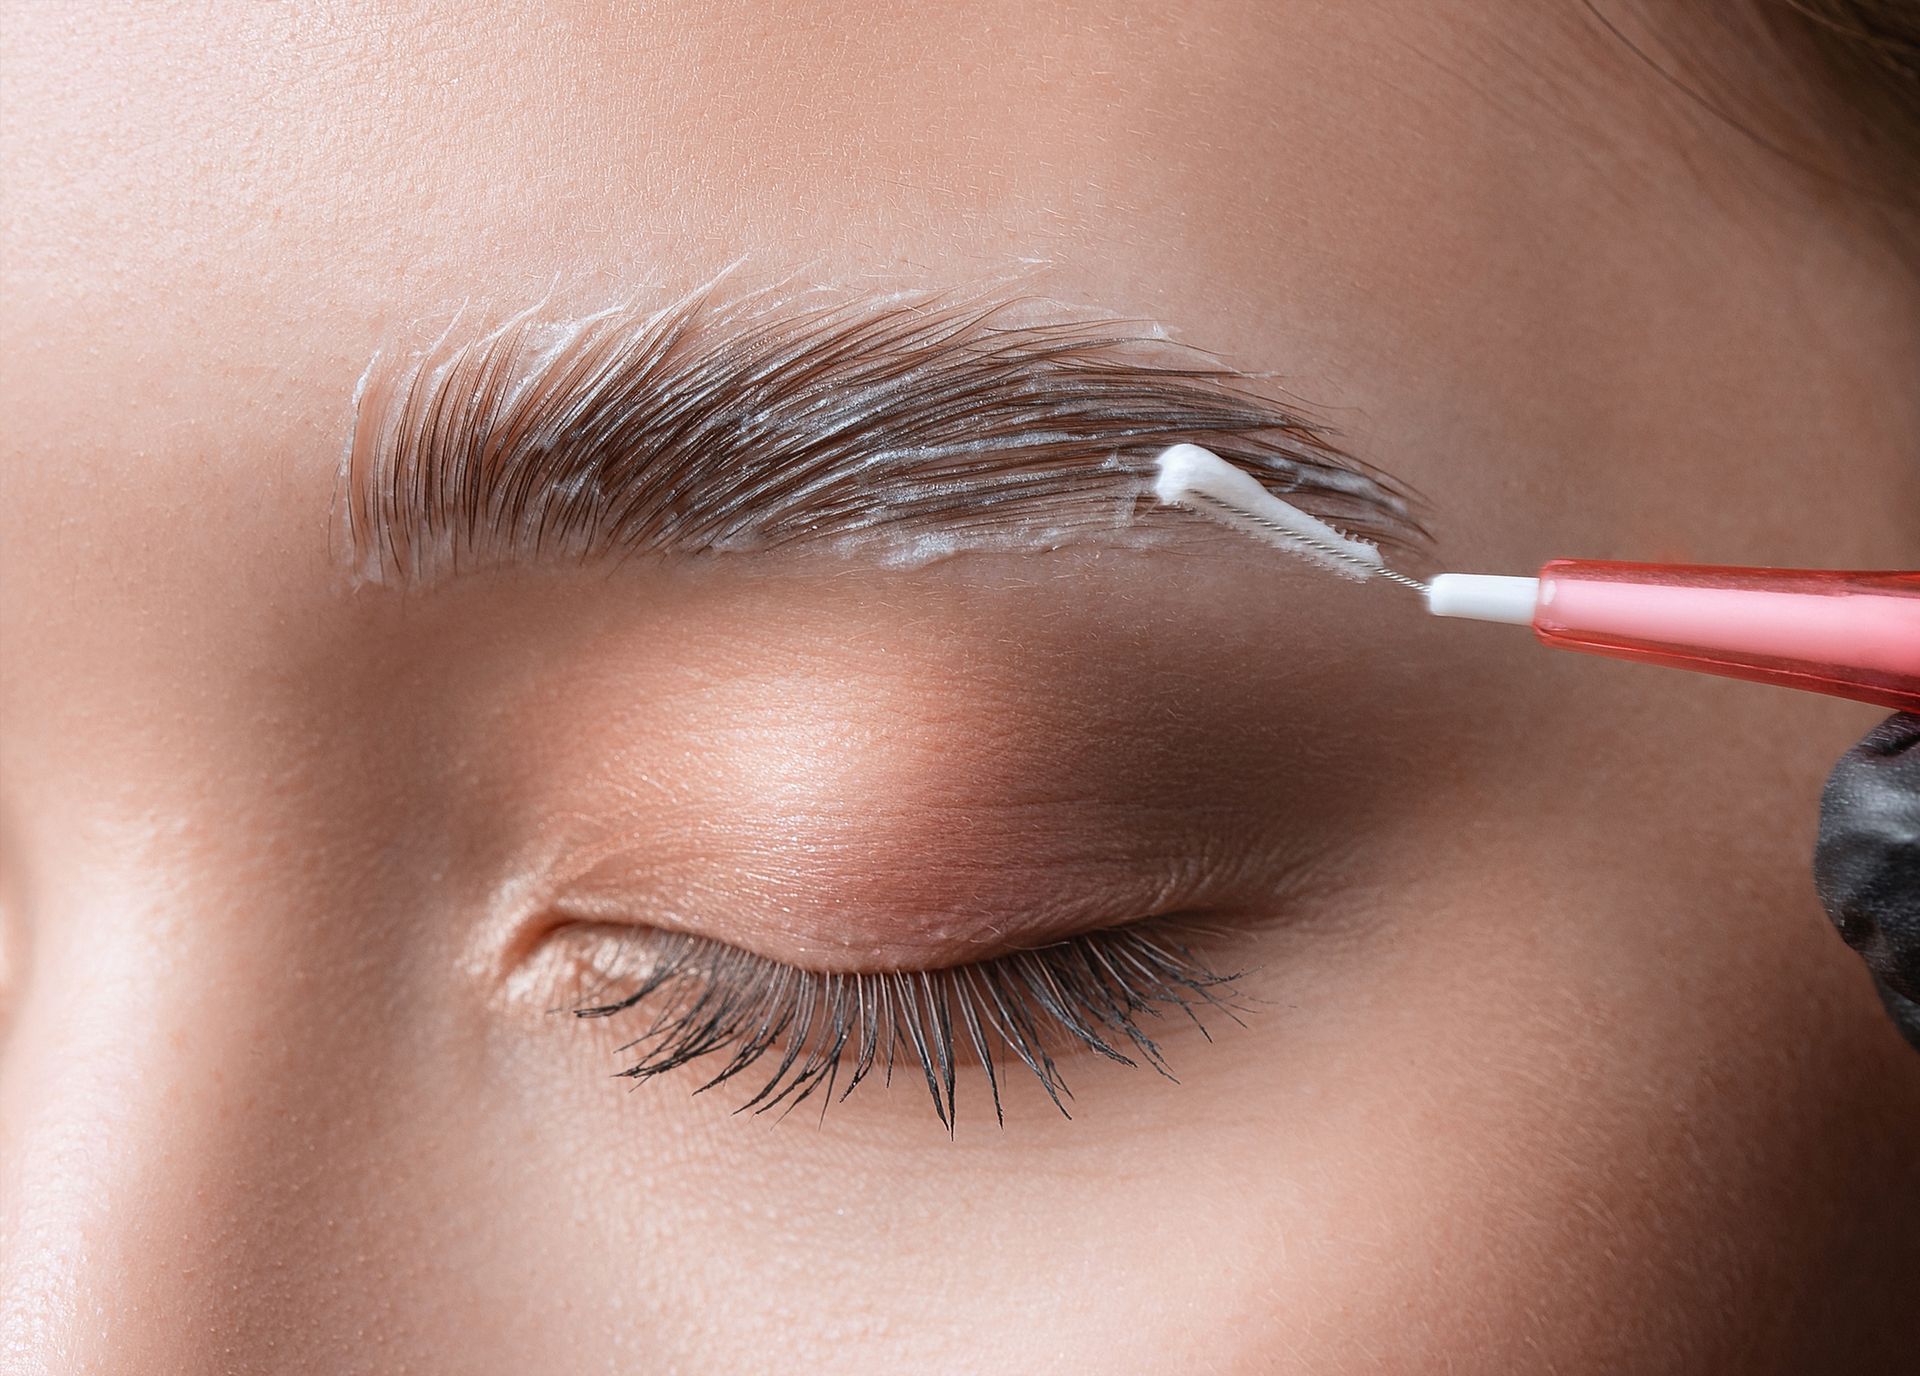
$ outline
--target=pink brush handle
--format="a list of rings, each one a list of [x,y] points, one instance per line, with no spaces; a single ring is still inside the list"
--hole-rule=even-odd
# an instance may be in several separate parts
[[[1532,626],[1540,639],[1549,645],[1805,689],[1920,712],[1920,573],[1780,570],[1557,560],[1542,568]]]

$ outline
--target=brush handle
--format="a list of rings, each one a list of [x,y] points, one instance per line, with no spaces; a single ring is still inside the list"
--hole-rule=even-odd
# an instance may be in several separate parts
[[[1559,560],[1542,567],[1531,623],[1540,641],[1552,646],[1799,688],[1910,711],[1920,710],[1920,573],[1786,570]]]

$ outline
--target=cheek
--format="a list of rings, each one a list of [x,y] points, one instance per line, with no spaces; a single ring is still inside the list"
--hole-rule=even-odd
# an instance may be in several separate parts
[[[1620,1350],[1602,1329],[1631,1323],[1657,1338],[1667,1322],[1646,1285],[1673,1264],[1659,1209],[1689,1209],[1687,1168],[1622,1171],[1621,1099],[1541,1089],[1528,1074],[1510,1092],[1489,1092],[1483,1076],[1433,1073],[1456,1055],[1485,1063],[1519,1028],[1456,1036],[1443,1056],[1418,1052],[1445,1023],[1422,1009],[1402,1034],[1328,1008],[1346,977],[1326,974],[1287,986],[1325,1010],[1256,1045],[1234,1039],[1188,1063],[1186,1085],[1127,1082],[1096,1066],[1077,1078],[1076,1122],[1021,1113],[948,1142],[926,1121],[854,1099],[818,1125],[740,1120],[664,1085],[629,1096],[578,1072],[578,1046],[513,1052],[525,1074],[495,1074],[466,1130],[509,1148],[481,1171],[465,1148],[451,1176],[420,1172],[428,1197],[457,1216],[487,1198],[487,1232],[512,1236],[515,1267],[483,1244],[471,1256],[475,1279],[506,1285],[529,1264],[568,1299],[568,1339],[619,1346],[638,1330],[691,1365],[732,1365],[769,1342],[806,1364],[1032,1367],[1036,1333],[1087,1366],[1261,1370],[1282,1350],[1327,1371],[1376,1371],[1387,1357],[1411,1370],[1440,1350],[1521,1363],[1542,1327],[1559,1334],[1562,1359]],[[1530,1061],[1545,1082],[1577,1083],[1546,1054]],[[727,1315],[723,1328],[695,1321],[700,1313]],[[457,1242],[443,1263],[465,1266]]]

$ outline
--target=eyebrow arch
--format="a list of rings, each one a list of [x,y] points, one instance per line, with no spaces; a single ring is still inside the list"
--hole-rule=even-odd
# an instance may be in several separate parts
[[[371,365],[360,389],[335,517],[340,556],[362,581],[418,586],[480,566],[833,546],[907,564],[967,549],[1047,549],[1082,540],[1204,539],[1207,522],[1155,506],[1149,490],[1154,457],[1181,440],[1204,445],[1330,522],[1396,550],[1425,543],[1410,492],[1340,451],[1326,428],[1260,390],[1262,381],[1141,321],[1110,318],[1035,297],[926,292],[865,295],[769,288],[726,295],[713,284],[653,312],[626,305],[567,322],[525,313],[484,335]]]

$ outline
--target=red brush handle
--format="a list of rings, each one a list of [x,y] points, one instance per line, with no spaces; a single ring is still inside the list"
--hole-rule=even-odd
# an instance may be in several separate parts
[[[1554,646],[1805,689],[1911,711],[1920,711],[1920,573],[1782,570],[1558,560],[1542,568],[1533,626],[1541,641]]]

